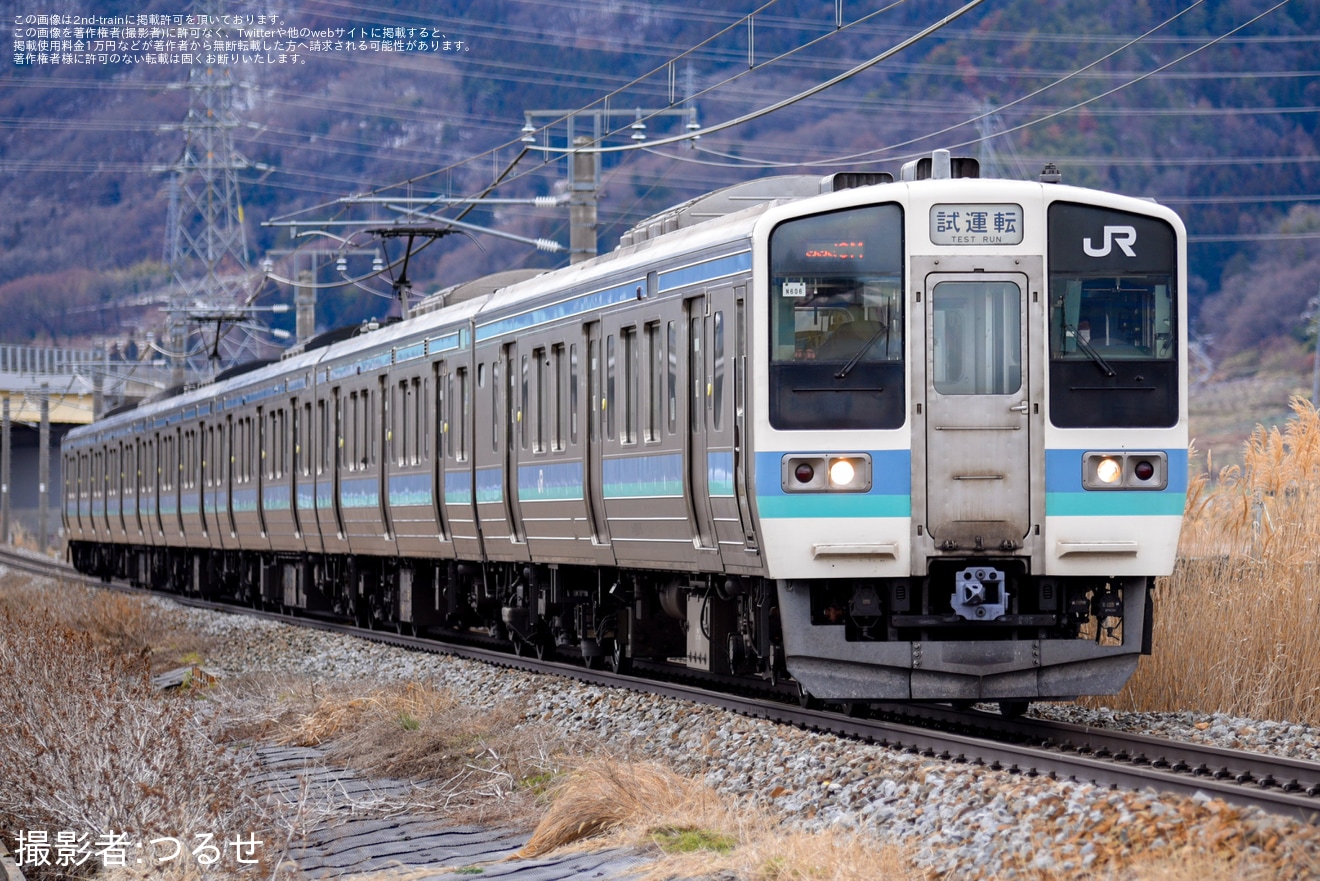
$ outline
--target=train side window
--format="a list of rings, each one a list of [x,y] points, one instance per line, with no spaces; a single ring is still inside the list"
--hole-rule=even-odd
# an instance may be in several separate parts
[[[567,416],[564,391],[567,378],[565,374],[565,346],[560,342],[552,347],[552,363],[551,380],[553,387],[553,430],[551,440],[553,450],[557,452],[565,448]]]
[[[379,390],[372,390],[367,393],[371,407],[369,411],[369,462],[371,466],[377,465],[380,460],[379,449],[385,431],[389,424],[388,398],[385,392],[385,381],[382,377]]]
[[[397,436],[391,438],[392,452],[398,466],[403,467],[409,463],[410,424],[408,406],[408,380],[399,381],[396,392],[396,400],[394,410],[394,418],[397,428]]]
[[[546,388],[546,351],[542,346],[533,350],[532,359],[535,365],[534,375],[535,387],[533,394],[534,412],[527,415],[533,420],[532,436],[533,452],[542,453],[546,451],[546,409],[547,405]]]
[[[491,423],[490,428],[492,441],[491,452],[499,452],[499,439],[501,432],[501,415],[503,411],[501,407],[501,395],[506,395],[510,391],[501,387],[500,374],[500,360],[495,360],[491,366],[493,379],[491,394]],[[478,364],[479,386],[482,365]]]
[[[528,427],[529,415],[529,383],[530,379],[529,356],[524,354],[521,359],[521,367],[518,394],[518,407],[516,420],[519,427],[519,439],[520,445],[523,450],[528,449],[529,435]]]
[[[445,457],[457,459],[456,441],[457,429],[454,418],[458,397],[455,393],[456,373],[450,373],[445,378],[446,386],[443,416],[444,423],[443,432],[445,439]]]
[[[713,316],[712,344],[713,372],[712,406],[713,410],[713,428],[718,431],[722,429],[722,418],[724,394],[725,354],[725,341],[723,311],[716,311]]]
[[[334,436],[330,429],[329,411],[325,400],[317,401],[318,425],[320,432],[320,443],[318,447],[319,453],[316,464],[316,473],[318,477],[330,471],[331,452],[334,442]]]
[[[430,385],[429,378],[419,377],[414,380],[413,389],[416,401],[416,416],[414,422],[414,429],[417,435],[415,446],[419,454],[419,461],[424,462],[430,460],[430,434],[426,429],[427,421],[430,415]]]
[[[457,377],[459,402],[457,406],[459,410],[459,415],[456,445],[456,461],[467,461],[467,427],[471,404],[467,368],[460,368],[456,371]]]
[[[569,443],[576,446],[579,438],[578,428],[579,386],[579,372],[578,349],[577,344],[570,344],[569,349],[569,411],[568,416],[569,436]]]
[[[342,458],[344,471],[354,472],[358,470],[358,444],[359,440],[358,425],[358,392],[350,392],[344,415],[345,423],[343,427],[344,436],[341,442],[343,446]]]
[[[302,476],[311,477],[311,461],[312,449],[310,443],[310,435],[313,425],[313,410],[311,402],[304,402],[301,424],[295,427],[295,432],[298,436],[296,442],[295,452],[297,456]]]
[[[594,339],[589,341],[588,350],[588,423],[589,440],[593,443],[599,439],[599,424],[603,401],[600,400],[599,343]]]
[[[412,414],[412,435],[410,441],[412,464],[416,465],[425,460],[425,454],[423,444],[424,433],[421,428],[425,411],[424,383],[420,377],[416,377],[412,380],[409,391]]]
[[[667,325],[667,354],[666,402],[667,414],[666,418],[668,434],[673,435],[677,429],[678,350],[676,322],[670,320]]]
[[[705,381],[705,364],[702,352],[703,322],[699,315],[690,319],[689,326],[689,377],[691,389],[691,398],[689,410],[689,431],[693,434],[699,434],[704,423]]]
[[[659,322],[652,322],[645,325],[645,332],[647,347],[647,416],[645,428],[645,441],[650,442],[659,441],[662,421],[664,365],[664,354],[661,339]]]
[[[609,334],[606,340],[606,379],[605,398],[602,405],[605,416],[605,438],[613,441],[615,434],[615,420],[614,415],[616,408],[615,386],[616,366],[614,334]]]
[[[623,413],[622,442],[626,444],[635,444],[637,440],[637,412],[638,372],[637,368],[638,352],[636,327],[630,327],[621,329],[623,368]]]

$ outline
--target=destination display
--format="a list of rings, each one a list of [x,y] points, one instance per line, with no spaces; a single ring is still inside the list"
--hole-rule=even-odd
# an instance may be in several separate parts
[[[932,207],[930,213],[930,237],[933,244],[958,246],[975,245],[1019,245],[1023,239],[1023,210],[1019,204],[982,204],[938,204]]]

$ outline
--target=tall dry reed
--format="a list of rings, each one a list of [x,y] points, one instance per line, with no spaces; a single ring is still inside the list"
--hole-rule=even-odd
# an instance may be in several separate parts
[[[1224,469],[1213,483],[1205,473],[1192,479],[1176,571],[1157,586],[1154,654],[1144,660],[1117,705],[1139,710],[1192,710],[1226,712],[1257,718],[1320,724],[1320,511],[1320,414],[1311,402],[1296,397],[1290,402],[1294,414],[1283,430],[1258,427],[1245,445],[1242,465]]]

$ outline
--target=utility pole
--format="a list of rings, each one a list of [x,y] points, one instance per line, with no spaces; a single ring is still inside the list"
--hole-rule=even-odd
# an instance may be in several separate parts
[[[49,528],[48,524],[49,506],[50,452],[49,383],[43,382],[40,387],[40,414],[38,464],[39,471],[38,548],[43,555],[47,550],[49,542]]]
[[[578,263],[597,256],[597,208],[600,184],[600,154],[587,149],[601,142],[614,118],[633,118],[633,123],[628,128],[631,140],[639,144],[647,140],[645,119],[660,117],[679,117],[687,120],[686,128],[693,131],[699,128],[696,118],[696,107],[690,105],[657,109],[634,108],[630,110],[611,110],[607,107],[584,110],[538,110],[524,111],[523,144],[536,145],[538,132],[543,138],[542,148],[548,149],[551,129],[562,121],[566,129],[565,143],[568,149],[568,184],[570,196],[570,263]],[[590,119],[592,135],[577,134],[577,123],[580,118]],[[538,119],[550,120],[541,129],[533,122]]]
[[[312,270],[302,270],[298,274],[294,297],[296,313],[296,342],[305,343],[315,335],[315,310],[317,298],[314,276]]]
[[[582,262],[596,255],[598,248],[597,244],[599,184],[599,154],[575,151],[570,157],[571,170],[570,179],[570,263]],[[580,149],[589,146],[592,142],[589,137],[580,135],[573,138],[573,146]]]
[[[11,440],[10,397],[6,395],[3,402],[3,409],[0,415],[0,542],[11,544],[10,516],[11,456]]]

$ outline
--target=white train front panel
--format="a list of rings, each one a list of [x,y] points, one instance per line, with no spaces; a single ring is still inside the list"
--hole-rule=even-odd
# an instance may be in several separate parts
[[[768,575],[778,580],[789,669],[815,695],[838,697],[977,698],[987,694],[1044,697],[1121,687],[1149,638],[1149,578],[1171,572],[1187,484],[1182,225],[1170,211],[1138,200],[1047,184],[946,178],[868,188],[770,211],[758,226],[756,291],[752,327],[757,506]],[[1099,645],[1076,637],[1084,622],[1125,622],[1118,645]]]

